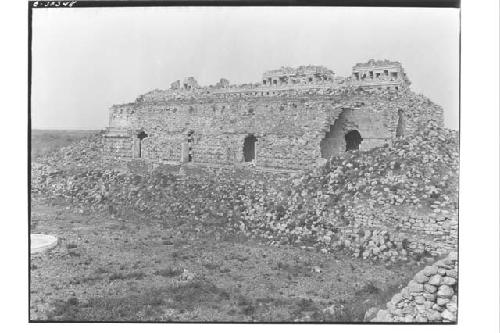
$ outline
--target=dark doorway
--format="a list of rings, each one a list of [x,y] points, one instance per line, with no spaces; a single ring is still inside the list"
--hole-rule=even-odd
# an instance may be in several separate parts
[[[137,153],[137,157],[140,158],[142,157],[142,141],[143,139],[148,137],[148,136],[144,131],[140,131],[137,135],[138,141]]]
[[[195,131],[192,130],[188,131],[188,136],[187,140],[188,144],[188,162],[192,162],[193,158],[193,152],[194,136],[194,132]]]
[[[396,137],[399,138],[404,136],[405,126],[404,112],[402,109],[398,109],[398,120],[396,132]]]
[[[357,130],[351,130],[345,135],[346,147],[346,151],[354,150],[358,150],[360,145],[363,140],[360,134]]]
[[[250,162],[254,160],[255,158],[255,144],[257,140],[254,135],[251,134],[246,137],[244,141],[244,146],[243,150],[244,156],[244,161],[246,162]]]

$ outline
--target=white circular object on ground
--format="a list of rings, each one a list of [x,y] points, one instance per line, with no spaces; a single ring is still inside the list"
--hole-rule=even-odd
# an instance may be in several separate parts
[[[55,237],[50,235],[40,234],[31,234],[30,237],[31,241],[31,245],[30,252],[31,254],[43,252],[44,251],[54,247],[57,245],[58,239]]]

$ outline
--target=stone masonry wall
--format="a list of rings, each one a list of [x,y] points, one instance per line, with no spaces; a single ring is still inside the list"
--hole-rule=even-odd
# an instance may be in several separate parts
[[[427,257],[438,257],[455,250],[458,239],[458,217],[438,216],[422,216],[411,214],[403,216],[395,211],[386,212],[383,216],[379,213],[372,213],[361,211],[353,214],[351,223],[347,226],[338,226],[328,240],[333,239],[333,248],[340,248],[356,257],[378,261],[406,261],[410,258]]]
[[[191,149],[192,163],[237,164],[243,163],[243,144],[246,136],[254,135],[257,140],[255,147],[256,155],[254,163],[262,167],[289,169],[309,169],[322,162],[321,143],[332,127],[334,131],[329,149],[333,156],[345,152],[345,134],[351,130],[358,130],[363,139],[358,149],[366,150],[386,144],[395,136],[398,122],[398,110],[403,109],[405,133],[410,134],[422,123],[434,118],[442,123],[442,109],[423,97],[410,92],[398,93],[375,93],[360,92],[330,96],[318,95],[294,96],[242,96],[237,98],[211,97],[186,98],[181,100],[139,99],[134,103],[112,106],[110,118],[110,129],[127,129],[130,134],[129,138],[107,136],[105,153],[116,158],[137,157],[138,153],[126,153],[127,149],[138,149],[136,133],[143,130],[148,136],[141,142],[142,158],[157,163],[179,163],[186,161],[188,133],[192,135]]]
[[[129,137],[109,137],[104,140],[103,155],[104,158],[110,158],[112,157],[126,161],[132,158],[133,146],[133,140]]]
[[[387,303],[387,309],[380,310],[371,322],[457,322],[457,316],[458,274],[458,257],[456,252],[452,252],[444,259],[438,261],[432,265],[425,267],[422,271],[418,272],[405,288],[399,293],[393,296],[390,302]]]

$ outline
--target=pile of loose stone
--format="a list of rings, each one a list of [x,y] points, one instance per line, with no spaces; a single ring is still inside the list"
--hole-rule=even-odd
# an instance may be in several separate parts
[[[273,244],[290,243],[306,247],[312,246],[324,252],[341,249],[363,258],[390,260],[407,259],[409,254],[420,256],[426,254],[438,256],[448,252],[456,246],[458,187],[458,139],[456,133],[439,128],[431,122],[427,127],[420,129],[416,136],[394,141],[391,147],[378,148],[367,152],[356,152],[332,159],[324,168],[297,176],[277,190],[267,193],[262,201],[251,202],[243,217],[244,227],[248,232],[269,239]]]
[[[36,159],[35,163],[53,167],[59,169],[78,168],[103,168],[102,156],[103,140],[102,133],[97,133],[85,137],[67,146],[64,146],[57,150]]]
[[[378,148],[367,152],[353,152],[334,158],[324,167],[292,177],[277,173],[264,173],[245,169],[203,168],[188,171],[185,175],[158,168],[152,172],[135,166],[132,170],[117,170],[103,165],[99,155],[101,142],[95,137],[65,148],[32,166],[32,193],[45,198],[62,200],[80,211],[108,210],[117,215],[123,208],[133,209],[153,218],[163,220],[190,219],[204,222],[212,218],[225,221],[227,227],[276,245],[291,244],[324,252],[343,250],[357,257],[387,261],[406,260],[409,256],[429,254],[434,257],[450,251],[456,244],[456,219],[458,187],[458,138],[455,132],[438,128],[436,124],[430,123],[414,136],[394,141],[392,146]]]
[[[457,252],[452,252],[444,259],[438,261],[432,265],[425,267],[422,271],[418,272],[405,288],[399,293],[393,296],[391,300],[387,303],[387,309],[378,311],[375,318],[370,321],[377,322],[455,322],[457,317],[458,263]]]
[[[252,173],[243,178],[235,175],[236,171],[226,170],[209,169],[183,176],[175,173],[156,172],[140,174],[120,170],[108,169],[68,169],[56,171],[52,168],[38,164],[32,172],[32,193],[50,199],[66,202],[78,210],[93,211],[108,209],[119,212],[123,208],[132,208],[156,219],[188,219],[201,220],[211,217],[226,218],[231,228],[233,219],[245,210],[246,200],[254,201],[260,198],[286,176],[278,174],[268,174]],[[52,171],[44,173],[47,169]]]

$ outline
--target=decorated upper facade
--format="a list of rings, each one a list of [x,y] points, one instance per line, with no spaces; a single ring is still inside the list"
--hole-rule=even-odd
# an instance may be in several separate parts
[[[366,86],[395,85],[394,86],[400,85],[405,87],[410,85],[411,83],[406,75],[400,62],[395,62],[387,60],[375,60],[371,59],[365,63],[357,63],[352,70],[353,85]]]
[[[334,71],[322,66],[311,65],[295,67],[282,67],[278,69],[265,71],[262,75],[260,82],[240,84],[231,84],[229,80],[222,78],[217,83],[207,86],[201,86],[194,77],[187,77],[182,80],[177,80],[170,85],[170,89],[164,90],[157,89],[138,97],[138,101],[151,100],[163,100],[193,98],[218,97],[227,98],[238,97],[279,96],[309,94],[335,94],[340,91],[356,89],[376,91],[385,90],[396,91],[405,89],[411,84],[400,63],[387,60],[370,60],[365,63],[358,63],[352,69],[351,76],[345,77],[335,75]]]
[[[263,73],[262,80],[262,85],[271,87],[274,86],[280,86],[292,84],[292,85],[299,84],[313,84],[333,82],[334,72],[323,66],[314,66],[310,65],[308,66],[301,66],[296,68],[288,67],[281,67],[280,69],[267,71]]]

